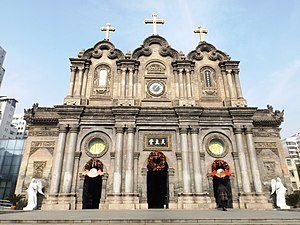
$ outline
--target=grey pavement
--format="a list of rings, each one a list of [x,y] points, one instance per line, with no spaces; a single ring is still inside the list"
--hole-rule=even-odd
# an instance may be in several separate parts
[[[0,211],[0,224],[74,224],[141,224],[202,224],[284,224],[296,224],[300,225],[300,210],[250,210],[230,209],[227,211],[221,211],[216,209],[212,210],[182,210],[160,209],[148,209],[146,210],[81,210],[59,211],[45,211],[41,210],[29,211],[12,211],[4,210]]]

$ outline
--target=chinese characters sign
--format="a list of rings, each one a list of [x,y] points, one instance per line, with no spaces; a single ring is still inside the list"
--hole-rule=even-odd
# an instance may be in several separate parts
[[[144,134],[144,149],[147,150],[171,150],[171,134]]]

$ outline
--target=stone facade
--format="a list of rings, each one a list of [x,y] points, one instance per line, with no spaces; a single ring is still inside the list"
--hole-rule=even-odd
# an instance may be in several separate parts
[[[83,178],[81,174],[85,163],[92,157],[98,158],[104,163],[104,173],[100,208],[111,209],[136,209],[147,208],[147,158],[152,151],[159,150],[166,156],[169,167],[169,207],[176,209],[208,209],[216,207],[213,188],[213,180],[210,174],[213,162],[217,159],[224,160],[230,167],[231,174],[230,181],[234,208],[268,208],[272,207],[269,201],[269,183],[272,178],[280,177],[288,183],[288,174],[280,140],[279,127],[283,119],[283,113],[272,109],[258,109],[254,107],[248,107],[242,93],[239,78],[239,61],[234,61],[225,53],[206,42],[200,42],[196,49],[185,55],[172,48],[165,39],[157,35],[152,35],[144,40],[143,44],[131,53],[125,54],[107,40],[101,41],[92,48],[80,52],[77,58],[71,58],[71,71],[69,89],[63,105],[56,105],[50,108],[40,107],[36,104],[25,112],[25,117],[29,127],[25,151],[18,180],[17,191],[24,191],[33,177],[42,178],[47,198],[43,202],[42,209],[81,209]],[[100,141],[100,145],[94,149],[94,140]]]

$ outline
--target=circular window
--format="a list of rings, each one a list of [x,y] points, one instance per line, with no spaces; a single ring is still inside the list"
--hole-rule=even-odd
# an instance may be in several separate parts
[[[89,152],[93,154],[97,154],[97,155],[102,153],[105,149],[106,148],[106,144],[104,140],[100,138],[95,138],[97,139],[94,139],[89,143],[88,148]]]
[[[100,157],[102,156],[108,151],[109,145],[105,138],[99,135],[100,134],[96,134],[91,136],[85,141],[84,146],[86,154],[90,156],[91,157]]]
[[[209,146],[209,151],[214,154],[217,155],[222,155],[224,152],[224,144],[221,140],[217,139],[214,139],[210,141]]]

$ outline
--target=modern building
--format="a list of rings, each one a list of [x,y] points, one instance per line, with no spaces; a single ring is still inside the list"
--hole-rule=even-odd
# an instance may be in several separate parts
[[[0,97],[0,139],[16,139],[17,133],[17,128],[12,125],[13,116],[15,111],[17,100],[13,98],[5,97]]]
[[[300,180],[299,182],[300,176],[299,178],[300,170],[300,132],[297,133],[289,137],[282,140],[282,144],[284,149],[286,153],[286,160],[288,167],[292,184],[293,190],[299,190],[300,188]]]
[[[17,130],[16,140],[17,139],[25,139],[26,137],[26,121],[24,119],[24,114],[14,114],[13,117],[12,124]]]
[[[287,188],[291,186],[283,149],[280,140],[280,126],[283,119],[283,111],[274,110],[270,105],[265,109],[248,106],[243,94],[239,78],[239,61],[232,60],[230,56],[203,40],[195,44],[195,49],[186,54],[172,48],[166,39],[154,33],[143,41],[142,45],[130,53],[125,54],[106,38],[87,50],[82,50],[77,57],[70,59],[71,71],[68,95],[64,99],[63,104],[50,107],[41,107],[36,105],[26,111],[24,116],[28,126],[28,135],[16,190],[19,193],[25,190],[33,178],[40,179],[43,183],[46,196],[41,209],[56,210],[82,209],[84,178],[82,172],[91,158],[97,158],[103,165],[101,208],[108,209],[139,209],[148,208],[153,201],[163,202],[164,207],[176,209],[211,209],[216,207],[216,189],[220,183],[224,183],[230,193],[229,206],[235,208],[272,208],[269,198],[270,180],[280,177]]]
[[[0,89],[1,87],[1,86],[3,79],[5,71],[5,69],[3,67],[4,60],[6,53],[4,49],[0,46]]]
[[[4,199],[10,195],[15,193],[15,190],[20,167],[23,153],[25,148],[25,141],[24,139],[22,140],[0,140],[0,199]]]

